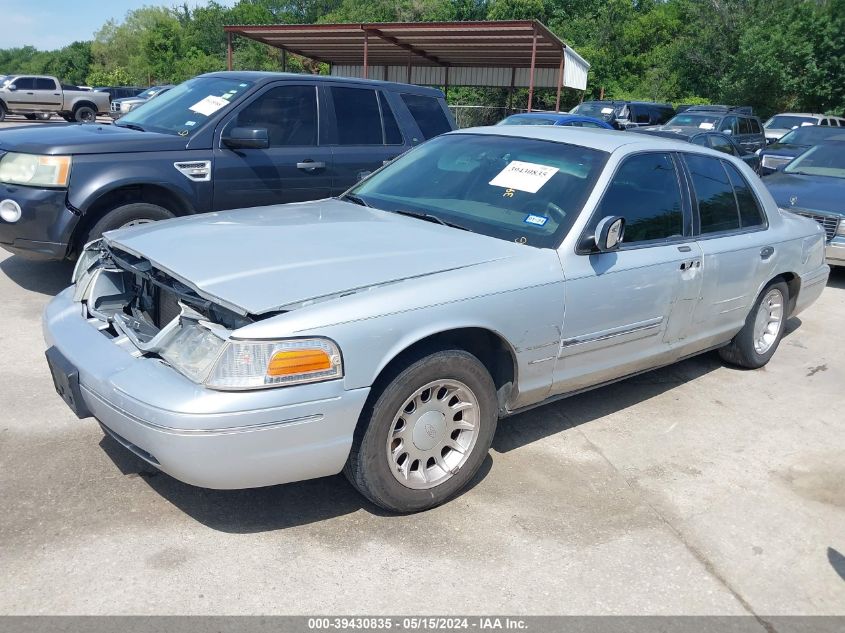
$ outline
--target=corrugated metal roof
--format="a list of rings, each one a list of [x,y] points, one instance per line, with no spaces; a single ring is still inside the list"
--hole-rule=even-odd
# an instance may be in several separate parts
[[[563,85],[584,90],[589,64],[540,22],[524,21],[450,22],[318,24],[300,25],[237,25],[224,27],[226,32],[258,41],[315,60],[346,68],[367,67],[457,68],[526,69],[532,66],[532,52],[536,69],[558,69],[564,57]],[[502,85],[502,78],[492,71],[489,83],[477,83],[482,75],[478,73],[463,74],[475,85]],[[461,85],[460,74],[450,73],[449,84]]]

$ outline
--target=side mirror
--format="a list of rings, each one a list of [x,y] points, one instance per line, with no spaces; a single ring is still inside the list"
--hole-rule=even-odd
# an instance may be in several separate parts
[[[623,240],[624,236],[625,219],[620,216],[607,216],[600,220],[596,228],[595,235],[595,246],[602,252],[616,251]]]
[[[7,86],[7,89],[12,92],[17,91],[17,86],[16,88],[15,84],[11,84]]]
[[[222,134],[221,141],[223,144],[232,149],[265,149],[269,147],[269,137],[267,129],[261,128],[252,128],[236,127]]]
[[[722,133],[726,135],[732,135],[732,130],[730,129],[725,129],[721,131],[723,132]]]

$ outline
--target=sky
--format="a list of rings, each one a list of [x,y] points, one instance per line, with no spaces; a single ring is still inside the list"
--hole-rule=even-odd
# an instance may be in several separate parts
[[[57,49],[78,40],[91,40],[96,31],[109,19],[122,20],[128,11],[147,5],[164,6],[180,6],[186,2],[191,7],[208,3],[203,0],[34,0],[25,3],[20,0],[0,0],[0,48],[12,48],[30,45],[43,50]],[[232,5],[233,1],[224,1],[220,3]]]

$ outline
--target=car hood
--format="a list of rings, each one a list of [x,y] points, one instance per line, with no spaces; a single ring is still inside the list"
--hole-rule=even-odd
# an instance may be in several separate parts
[[[768,128],[764,128],[764,133],[766,138],[774,138],[776,139],[780,138],[791,130],[791,129]]]
[[[127,103],[138,103],[145,102],[148,98],[130,97],[124,97],[126,98],[113,99],[111,103],[116,103],[120,104]]]
[[[16,151],[26,153],[55,155],[117,153],[153,151],[185,150],[187,139],[178,136],[133,130],[112,125],[88,124],[59,124],[57,125],[5,129],[0,137],[0,152]]]
[[[837,178],[822,176],[812,176],[779,172],[767,177],[763,181],[780,207],[788,210],[792,208],[844,213],[842,202],[845,197],[845,180]]]
[[[325,300],[383,285],[516,256],[531,247],[333,199],[312,202],[262,207],[205,214],[109,232],[105,235],[108,244],[148,260],[156,267],[189,286],[203,296],[242,313],[257,314],[300,307],[306,301]]]

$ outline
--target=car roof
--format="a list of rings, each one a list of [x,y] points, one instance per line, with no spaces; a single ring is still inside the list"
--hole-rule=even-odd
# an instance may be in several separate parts
[[[831,116],[836,118],[840,118],[835,115],[827,115],[815,113],[795,112],[782,112],[774,114],[771,118],[773,118],[776,116],[793,116],[816,117],[822,118],[820,117]]]
[[[301,81],[306,80],[326,83],[359,84],[369,86],[377,85],[387,89],[395,89],[399,87],[404,92],[420,94],[426,94],[432,96],[442,97],[443,93],[438,89],[424,86],[371,79],[350,78],[326,75],[318,75],[261,71],[219,71],[200,75],[200,77],[214,77],[229,78],[235,80],[247,80],[259,84],[281,80],[292,80]]]
[[[610,153],[626,146],[659,149],[667,151],[689,151],[690,147],[696,147],[697,151],[699,146],[691,146],[688,142],[657,136],[596,128],[561,127],[551,126],[491,126],[470,128],[450,132],[447,134],[478,134],[544,140],[577,145]]]

